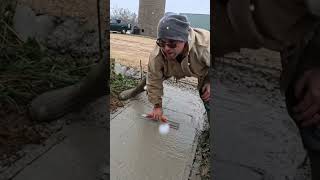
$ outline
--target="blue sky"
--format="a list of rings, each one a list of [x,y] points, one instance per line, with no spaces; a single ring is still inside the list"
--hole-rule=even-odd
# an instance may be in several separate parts
[[[210,14],[210,0],[166,0],[166,12],[184,13],[205,14]],[[130,11],[138,13],[139,4],[139,0],[110,0],[110,8],[122,8],[129,9]]]

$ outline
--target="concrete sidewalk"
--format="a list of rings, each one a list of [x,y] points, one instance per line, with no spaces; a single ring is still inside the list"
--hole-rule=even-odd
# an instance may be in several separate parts
[[[185,180],[189,177],[197,144],[197,138],[202,127],[205,116],[205,111],[202,102],[197,93],[164,84],[164,113],[170,120],[179,125],[179,129],[174,129],[170,128],[169,134],[165,135],[160,135],[158,129],[159,123],[141,117],[141,115],[152,111],[152,106],[148,101],[145,93],[141,94],[130,102],[128,105],[111,116],[110,133],[110,153],[111,179],[116,180],[145,180],[149,179],[156,180]]]
[[[34,147],[27,156],[21,159],[11,167],[1,174],[0,179],[25,180],[69,180],[73,179],[82,180],[98,180],[107,179],[105,175],[111,173],[110,178],[116,180],[135,180],[150,179],[154,180],[161,179],[183,180],[187,179],[190,173],[197,144],[197,138],[202,127],[205,116],[205,111],[201,100],[195,90],[185,90],[165,84],[164,112],[168,117],[170,121],[177,123],[179,125],[178,129],[171,129],[168,135],[160,135],[158,131],[158,123],[141,117],[140,115],[151,111],[151,105],[147,100],[145,93],[140,94],[137,98],[131,99],[128,105],[111,115],[111,122],[107,122],[108,116],[107,109],[106,96],[100,99],[79,112],[72,113],[59,120],[63,129],[57,134],[48,139],[43,147],[39,146]],[[110,172],[107,164],[109,155],[110,157]],[[109,140],[108,136],[109,131],[111,136]]]
[[[103,173],[107,173],[108,166],[105,164],[108,164],[107,160],[109,156],[109,143],[107,121],[109,115],[106,101],[106,97],[102,97],[102,98],[91,104],[81,111],[69,114],[59,120],[63,124],[68,121],[70,121],[70,125],[62,125],[63,129],[58,134],[51,136],[42,147],[37,146],[25,157],[21,159],[17,162],[9,169],[5,173],[1,175],[0,179],[27,180],[70,180],[74,179],[81,180],[101,180],[103,176]]]
[[[254,93],[250,93],[248,88],[242,88],[231,85],[228,86],[217,81],[213,89],[214,99],[214,107],[212,112],[214,119],[213,135],[214,137],[214,152],[215,154],[213,163],[214,179],[223,180],[236,180],[240,179],[251,180],[307,180],[308,169],[305,164],[306,156],[297,128],[287,114],[284,103],[285,102],[269,104],[264,102],[262,98],[258,97],[258,90]],[[262,93],[261,97],[267,95]]]

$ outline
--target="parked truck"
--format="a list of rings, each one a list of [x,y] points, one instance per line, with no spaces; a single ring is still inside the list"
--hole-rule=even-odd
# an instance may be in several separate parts
[[[129,30],[131,30],[131,24],[123,22],[122,20],[118,19],[111,19],[110,22],[110,31],[122,32],[120,33],[124,34]]]

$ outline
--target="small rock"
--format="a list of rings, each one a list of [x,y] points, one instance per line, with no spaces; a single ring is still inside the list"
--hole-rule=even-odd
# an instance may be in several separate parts
[[[206,166],[204,167],[203,167],[201,172],[201,176],[205,176],[208,175],[209,169],[209,168],[210,167]]]
[[[53,30],[55,27],[55,18],[51,16],[44,15],[40,16],[36,16],[35,12],[30,8],[26,6],[18,5],[17,5],[13,21],[15,31],[19,34],[21,38],[25,41],[29,38],[36,38],[38,41],[43,42]]]
[[[274,87],[273,85],[269,83],[265,83],[265,85],[264,85],[267,90],[271,91],[275,88]]]
[[[127,67],[123,66],[119,64],[115,64],[114,68],[114,72],[118,75],[118,74],[125,75],[126,71],[127,71]]]
[[[45,40],[53,30],[55,27],[55,22],[54,24],[55,19],[54,17],[45,15],[41,15],[43,16],[37,16],[35,20],[35,35],[36,39],[40,41],[40,42],[44,42]]]
[[[35,33],[35,28],[34,30],[36,16],[32,9],[26,6],[18,5],[17,5],[13,19],[13,23],[14,29],[17,33],[21,37],[23,41],[25,41],[29,38],[31,38],[35,37],[36,31]]]
[[[130,77],[132,77],[136,75],[138,73],[132,68],[131,68],[125,72],[125,76]]]
[[[140,79],[141,77],[141,72],[140,71],[136,71],[138,72],[133,76],[132,77],[136,79]],[[142,75],[143,77],[147,75],[143,72]]]
[[[80,29],[80,26],[75,20],[71,19],[66,19],[63,23],[56,27],[54,31],[48,38],[47,43],[48,47],[49,47],[55,50],[65,49],[69,50],[72,47],[79,43],[78,41],[81,39],[82,39],[84,32],[83,33]]]
[[[64,18],[60,24],[56,27],[52,33],[48,36],[46,44],[49,48],[55,51],[62,53],[70,53],[74,57],[97,57],[99,52],[99,38],[97,31],[94,31],[95,27],[90,26],[90,22],[84,23],[79,19],[75,18]]]

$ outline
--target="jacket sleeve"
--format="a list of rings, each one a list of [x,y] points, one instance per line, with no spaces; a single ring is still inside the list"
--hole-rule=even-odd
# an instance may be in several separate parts
[[[163,75],[164,63],[158,59],[150,55],[148,64],[147,81],[147,89],[148,99],[153,105],[158,104],[162,105],[163,87],[163,83],[164,77]]]
[[[202,54],[203,54],[202,59],[203,62],[208,69],[208,71],[204,78],[204,82],[203,82],[204,84],[209,83],[210,83],[209,73],[210,65],[212,68],[211,64],[212,66],[211,61],[210,46],[210,44],[204,51]]]
[[[202,53],[202,58],[201,58],[203,63],[204,63],[206,67],[210,68],[211,64],[211,60],[210,49],[210,42],[208,46],[208,47],[205,48]]]
[[[201,89],[206,83],[210,83],[210,76],[209,72],[211,64],[210,47],[210,46],[204,48],[203,49],[200,54],[201,54],[200,58],[199,59],[200,63],[204,66],[203,70],[205,71],[202,75],[202,76],[198,78],[198,89],[201,90]]]

